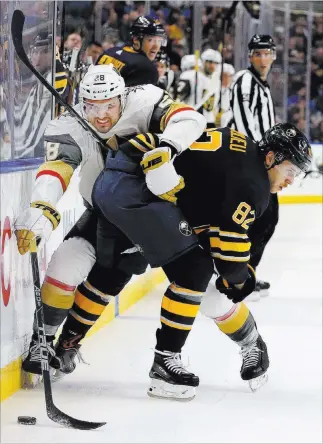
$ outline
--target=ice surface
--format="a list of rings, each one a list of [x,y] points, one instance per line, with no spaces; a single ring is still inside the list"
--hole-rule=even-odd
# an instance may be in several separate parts
[[[46,416],[42,389],[38,388],[33,391],[20,391],[1,405],[1,443],[248,443],[322,443],[322,205],[283,205],[280,209],[280,220],[278,228],[258,270],[258,277],[271,283],[270,295],[257,302],[250,302],[249,306],[257,322],[258,328],[267,344],[271,362],[268,384],[253,395],[239,376],[240,358],[237,346],[219,332],[211,320],[199,315],[184,350],[183,357],[185,363],[189,357],[190,369],[200,376],[201,383],[195,399],[189,403],[151,399],[146,394],[150,366],[152,362],[155,330],[159,324],[159,306],[165,284],[86,341],[82,348],[83,356],[90,365],[80,364],[74,373],[53,386],[54,402],[64,412],[81,419],[108,422],[104,428],[89,432],[65,429],[49,420]],[[18,415],[37,416],[37,426],[17,425]]]

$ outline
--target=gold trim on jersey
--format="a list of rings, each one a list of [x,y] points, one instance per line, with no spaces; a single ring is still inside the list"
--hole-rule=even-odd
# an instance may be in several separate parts
[[[211,237],[210,240],[210,244],[212,248],[218,248],[222,251],[228,251],[245,252],[249,252],[251,246],[250,242],[243,243],[233,242],[225,242],[223,241],[219,238],[215,237]]]
[[[69,184],[74,171],[72,166],[66,163],[61,160],[56,160],[54,161],[48,161],[42,164],[39,168],[36,176],[37,178],[43,175],[50,175],[56,177],[60,180],[64,192]]]
[[[250,254],[251,242],[246,234],[239,233],[226,231],[222,231],[219,227],[210,227],[210,237],[211,257],[232,262],[247,262],[250,258]]]
[[[175,114],[182,111],[189,110],[196,111],[191,107],[185,104],[179,103],[171,103],[166,112],[162,117],[160,123],[160,131],[164,131],[171,117]]]
[[[124,48],[123,46],[123,50],[130,53],[134,53],[138,54],[138,51],[134,50],[133,48],[129,46],[125,46]]]
[[[244,239],[248,239],[248,235],[246,234],[239,233],[235,232],[223,231],[218,227],[212,227],[211,225],[210,229],[210,233],[219,233],[220,236],[230,237],[234,237]]]
[[[55,89],[61,94],[63,93],[67,85],[67,78],[65,73],[56,73],[55,80]]]
[[[129,140],[129,142],[142,152],[147,152],[156,148],[156,144],[154,139],[152,135],[148,133],[146,134],[140,134],[138,135],[134,138]],[[149,140],[148,142],[147,137],[148,135]]]
[[[214,258],[216,258],[227,261],[232,262],[248,262],[250,259],[250,255],[244,257],[228,256],[215,252],[211,252],[211,256]]]
[[[124,63],[119,60],[118,60],[111,56],[105,54],[99,59],[98,64],[104,65],[102,64],[113,64],[114,67],[120,72],[125,65],[125,63]]]

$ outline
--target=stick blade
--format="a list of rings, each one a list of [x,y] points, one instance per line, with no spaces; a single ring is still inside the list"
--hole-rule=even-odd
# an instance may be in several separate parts
[[[59,410],[54,404],[47,409],[47,414],[50,419],[55,422],[65,427],[70,428],[82,430],[93,430],[98,428],[106,424],[106,422],[95,422],[80,420],[72,417]]]

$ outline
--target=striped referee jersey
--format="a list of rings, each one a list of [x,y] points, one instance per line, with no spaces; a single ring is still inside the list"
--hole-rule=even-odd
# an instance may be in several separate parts
[[[228,126],[236,130],[245,134],[255,141],[260,140],[268,129],[275,125],[275,117],[274,108],[269,85],[267,81],[262,81],[259,77],[259,75],[253,67],[249,67],[247,70],[243,70],[237,73],[237,78],[232,88],[231,93],[230,105],[233,116]]]
[[[36,157],[42,157],[44,154],[44,147],[43,136],[46,128],[51,119],[51,111],[52,95],[40,82],[33,77],[30,77],[33,83],[23,104],[16,104],[14,116],[15,126],[15,158]],[[63,94],[67,85],[67,75],[62,64],[59,59],[56,59],[56,67],[54,86],[58,93]],[[47,71],[46,80],[51,84],[51,72]]]

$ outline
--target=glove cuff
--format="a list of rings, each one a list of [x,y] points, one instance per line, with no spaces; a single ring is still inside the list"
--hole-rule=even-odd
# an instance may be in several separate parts
[[[35,201],[30,204],[30,207],[35,208],[42,210],[44,216],[52,223],[53,229],[54,230],[56,229],[60,222],[61,218],[60,213],[52,206],[46,202],[40,201]]]

